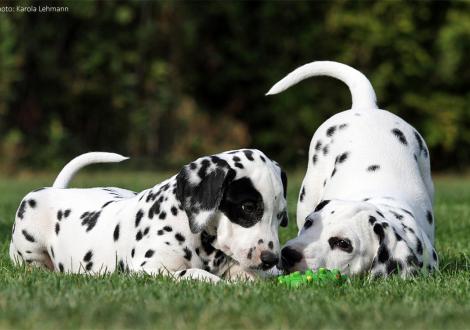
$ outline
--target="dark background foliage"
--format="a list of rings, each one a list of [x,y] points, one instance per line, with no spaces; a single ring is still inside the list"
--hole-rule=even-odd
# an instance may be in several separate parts
[[[349,91],[341,82],[327,78],[315,78],[300,84],[280,95],[265,98],[264,93],[282,77],[296,67],[314,60],[336,60],[353,66],[368,76],[375,88],[380,106],[401,116],[421,132],[429,145],[434,169],[464,169],[470,164],[470,70],[467,62],[470,49],[470,4],[465,2],[331,1],[323,2],[158,2],[64,1],[53,4],[69,7],[69,13],[0,13],[0,165],[9,170],[29,166],[44,168],[58,166],[76,154],[92,150],[116,151],[133,157],[150,166],[173,166],[202,155],[232,148],[253,147],[259,148],[286,166],[304,166],[309,143],[314,130],[328,117],[351,106]]]

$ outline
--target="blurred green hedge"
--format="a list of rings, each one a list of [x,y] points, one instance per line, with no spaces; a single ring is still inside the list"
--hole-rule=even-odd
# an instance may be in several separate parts
[[[309,142],[314,131],[327,117],[350,107],[350,95],[345,85],[332,79],[324,78],[311,79],[280,95],[268,98],[262,95],[279,79],[296,67],[314,60],[334,60],[346,63],[364,72],[373,82],[380,106],[403,117],[423,134],[430,148],[434,169],[462,169],[470,164],[470,70],[467,62],[470,51],[470,3],[466,2],[342,1],[312,2],[158,2],[62,1],[53,5],[69,7],[69,13],[28,13],[0,14],[0,154],[2,167],[11,169],[24,165],[41,167],[56,166],[76,154],[91,150],[110,150],[138,157],[155,166],[175,165],[208,153],[247,146],[260,148],[286,166],[304,166]]]

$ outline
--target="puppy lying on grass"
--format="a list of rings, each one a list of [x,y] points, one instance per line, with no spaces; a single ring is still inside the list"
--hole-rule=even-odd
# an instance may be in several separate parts
[[[180,278],[191,278],[217,282],[222,277],[230,279],[251,278],[269,269],[278,263],[279,255],[278,227],[287,225],[286,185],[288,180],[279,165],[257,150],[243,149],[200,158],[182,168],[178,174],[140,193],[118,188],[67,189],[68,182],[79,169],[89,164],[100,162],[118,162],[127,158],[111,153],[90,153],[82,155],[71,161],[61,172],[52,187],[35,190],[24,197],[17,211],[10,247],[10,256],[15,264],[25,263],[61,272],[79,273],[128,272],[162,273]]]

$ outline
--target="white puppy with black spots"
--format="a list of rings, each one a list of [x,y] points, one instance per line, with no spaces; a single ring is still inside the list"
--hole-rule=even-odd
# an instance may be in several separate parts
[[[365,76],[357,70],[343,64],[325,61],[307,64],[293,71],[274,86],[267,94],[276,94],[308,77],[322,75],[334,77],[346,83],[352,94],[352,109],[334,115],[319,127],[312,138],[309,150],[308,168],[300,191],[297,210],[298,236],[286,243],[282,250],[280,267],[287,271],[314,269],[321,267],[340,269],[344,274],[357,274],[368,273],[374,276],[384,276],[394,273],[404,276],[421,272],[430,272],[437,267],[437,257],[434,247],[434,224],[432,208],[434,191],[430,173],[429,153],[422,137],[415,129],[403,120],[390,112],[378,109],[374,90]]]
[[[287,181],[286,175],[276,163],[257,150],[243,149],[201,158],[187,165],[176,175],[167,180],[139,193],[117,188],[66,189],[69,181],[80,168],[89,164],[101,162],[118,162],[127,158],[111,153],[90,153],[82,155],[73,160],[62,170],[52,187],[40,189],[27,194],[21,203],[17,212],[10,247],[10,257],[16,264],[25,263],[61,272],[98,274],[105,272],[124,271],[171,275],[175,277],[217,281],[222,277],[228,279],[253,278],[278,263],[279,255],[278,227],[287,225],[287,207],[285,198]]]

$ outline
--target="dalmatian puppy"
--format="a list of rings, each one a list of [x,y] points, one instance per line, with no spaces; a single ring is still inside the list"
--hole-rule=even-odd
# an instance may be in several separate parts
[[[420,272],[432,272],[437,266],[437,257],[434,247],[434,221],[432,207],[434,190],[430,173],[429,152],[421,135],[405,121],[388,111],[378,109],[374,90],[365,76],[351,67],[335,62],[322,61],[308,64],[298,68],[273,86],[268,95],[278,93],[308,77],[322,75],[334,77],[346,83],[352,94],[352,107],[331,117],[319,127],[312,138],[309,150],[308,168],[299,194],[297,213],[298,236],[286,243],[282,250],[280,267],[289,272],[323,267],[340,269],[345,274],[369,274],[376,277],[397,273],[403,277]]]
[[[280,248],[278,238],[278,225],[286,226],[288,222],[286,200],[287,177],[277,163],[258,150],[242,149],[201,158],[183,167],[178,174],[140,193],[118,188],[67,189],[68,182],[79,169],[89,164],[101,162],[118,162],[127,158],[116,154],[95,152],[82,155],[71,161],[60,173],[52,187],[38,189],[26,195],[17,210],[10,248],[10,256],[15,264],[25,263],[61,272],[97,274],[116,271],[171,275],[178,279],[187,278],[216,282],[222,277],[227,279],[250,278],[260,275],[278,263]]]

